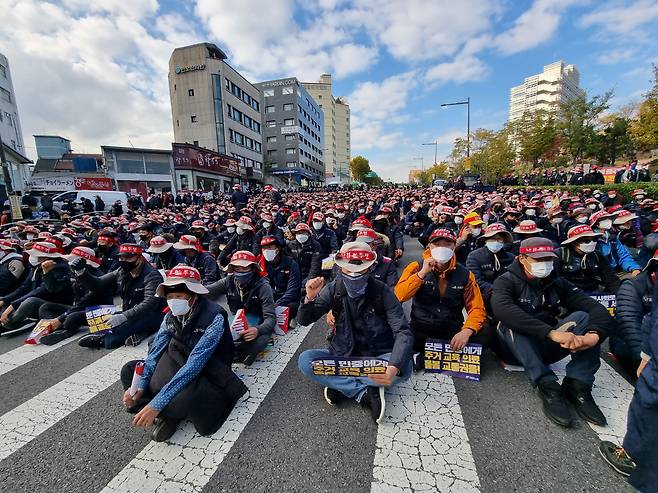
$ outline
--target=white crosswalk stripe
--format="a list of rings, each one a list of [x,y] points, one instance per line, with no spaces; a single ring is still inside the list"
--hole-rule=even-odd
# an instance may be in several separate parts
[[[198,491],[206,484],[240,435],[308,333],[309,327],[299,327],[284,337],[277,337],[275,343],[262,360],[257,360],[251,367],[242,369],[237,372],[250,390],[238,403],[224,425],[212,436],[204,437],[197,434],[190,422],[186,423],[172,438],[168,443],[151,442],[102,490],[106,493],[116,492],[125,493],[129,492],[142,493],[153,491],[189,492]]]
[[[70,337],[52,346],[40,345],[30,345],[26,344],[17,348],[0,355],[0,375],[2,375],[53,351],[77,339],[76,337]]]
[[[378,426],[377,441],[373,469],[373,481],[371,487],[372,493],[408,493],[419,491],[441,491],[478,492],[480,484],[453,382],[449,376],[432,373],[416,373],[411,379],[396,386],[386,396],[386,421]]]
[[[0,417],[0,461],[19,449],[111,385],[116,382],[122,364],[131,359],[137,359],[145,355],[146,342],[137,347],[128,347],[115,350],[10,411]]]

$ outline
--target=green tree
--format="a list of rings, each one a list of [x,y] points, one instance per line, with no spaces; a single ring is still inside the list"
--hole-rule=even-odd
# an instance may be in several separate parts
[[[629,130],[632,139],[640,150],[650,150],[658,147],[658,66],[653,65],[654,77],[654,83],[653,87],[647,94],[638,109],[637,119],[631,122]]]
[[[585,96],[574,99],[560,104],[557,113],[557,121],[558,129],[564,140],[565,150],[574,162],[581,162],[585,157],[594,155],[596,150],[596,124],[601,114],[609,108],[613,91],[612,90],[589,99]]]
[[[594,137],[593,146],[594,155],[600,163],[614,165],[618,157],[632,157],[634,154],[634,145],[629,132],[629,121],[614,114],[603,119],[603,126]]]
[[[362,181],[366,174],[370,173],[371,171],[370,165],[368,159],[362,156],[357,156],[352,158],[349,164],[349,168],[353,179],[357,181]]]
[[[507,124],[506,129],[516,149],[518,156],[522,161],[532,163],[533,166],[537,166],[542,159],[545,160],[548,156],[552,156],[558,137],[558,133],[554,114],[543,110],[524,114],[523,117]]]

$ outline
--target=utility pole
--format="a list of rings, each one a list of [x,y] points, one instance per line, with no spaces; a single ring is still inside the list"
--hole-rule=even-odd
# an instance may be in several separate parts
[[[437,163],[437,158],[438,144],[438,140],[432,143],[424,143],[420,145],[426,146],[433,145],[434,147],[434,165],[438,164]]]

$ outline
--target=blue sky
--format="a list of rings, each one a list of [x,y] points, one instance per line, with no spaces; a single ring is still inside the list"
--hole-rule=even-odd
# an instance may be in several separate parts
[[[579,67],[582,87],[594,95],[615,88],[614,106],[639,99],[650,84],[651,62],[658,63],[658,0],[596,1],[553,0],[515,1],[451,0],[275,0],[188,0],[184,2],[148,0],[62,0],[54,3],[30,0],[0,0],[4,19],[0,37],[0,51],[9,57],[29,155],[33,133],[56,133],[70,138],[78,151],[98,152],[101,145],[168,147],[173,136],[166,75],[169,56],[174,47],[202,41],[215,42],[229,53],[231,63],[253,82],[278,77],[296,76],[302,80],[316,80],[322,72],[333,73],[336,95],[347,96],[352,108],[352,152],[369,158],[374,169],[384,178],[405,179],[411,165],[433,162],[433,147],[419,144],[439,140],[439,158],[447,154],[455,137],[465,135],[466,117],[465,107],[439,108],[440,103],[472,98],[472,127],[499,128],[507,118],[510,88],[559,58]]]

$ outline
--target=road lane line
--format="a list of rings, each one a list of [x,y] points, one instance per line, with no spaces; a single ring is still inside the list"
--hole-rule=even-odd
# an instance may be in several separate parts
[[[378,427],[371,493],[408,493],[421,491],[434,492],[480,492],[480,483],[452,378],[441,373],[414,373],[410,380],[397,385],[386,395],[386,418]]]
[[[200,491],[209,481],[217,468],[224,459],[297,350],[308,333],[310,327],[299,327],[283,337],[277,337],[274,346],[268,351],[263,359],[259,359],[250,368],[239,368],[236,372],[245,383],[249,390],[238,403],[223,426],[212,436],[204,437],[197,434],[190,422],[185,423],[168,442],[162,443],[150,442],[123,470],[118,473],[102,491],[106,493],[140,493],[169,491],[174,492],[189,492]],[[124,426],[129,426],[128,417]]]
[[[17,348],[0,355],[0,376],[55,350],[77,339],[77,337],[70,337],[52,346],[48,346],[39,344],[35,345],[30,345],[26,344]]]
[[[121,366],[129,360],[144,357],[146,350],[146,342],[137,347],[126,347],[115,350],[15,408],[0,417],[0,460],[4,459],[16,451],[100,393],[118,380]]]

